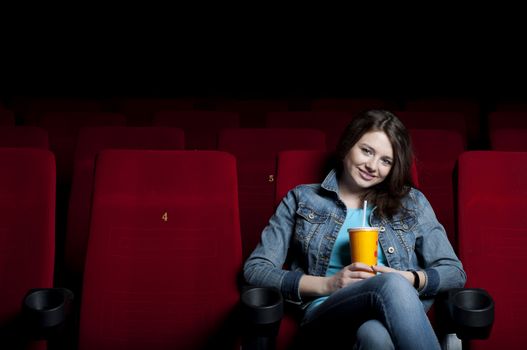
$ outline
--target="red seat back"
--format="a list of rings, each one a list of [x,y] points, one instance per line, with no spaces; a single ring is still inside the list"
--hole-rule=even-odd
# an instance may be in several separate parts
[[[454,248],[457,246],[456,238],[454,187],[454,171],[457,160],[459,156],[465,149],[465,145],[464,140],[459,132],[452,130],[440,130],[410,129],[415,156],[417,169],[419,176],[419,188],[425,195],[430,202],[439,221],[444,227],[451,243]]]
[[[511,267],[523,265],[527,257],[524,248],[527,244],[527,167],[527,152],[472,151],[463,153],[459,159],[458,202],[458,226],[459,256],[467,273],[467,287],[485,288],[495,300],[495,319],[490,338],[484,341],[472,341],[470,349],[516,349],[527,343],[526,322],[522,312],[527,309],[527,286],[525,282],[527,274],[523,268],[516,269]]]
[[[173,128],[116,126],[118,127],[88,127],[80,129],[74,164],[74,171],[68,208],[66,241],[65,248],[65,267],[74,274],[81,274],[83,270],[89,230],[91,201],[93,190],[93,181],[96,158],[100,151],[107,149],[184,149],[184,136],[181,129]]]
[[[49,112],[41,115],[37,124],[46,130],[49,136],[50,148],[55,155],[57,164],[57,176],[58,184],[68,186],[71,182],[74,154],[78,136],[78,132],[81,127],[111,125],[126,125],[126,120],[124,115],[115,113],[97,112]]]
[[[420,98],[410,99],[406,101],[404,108],[405,111],[421,112],[449,112],[444,115],[453,115],[450,113],[461,113],[464,121],[468,146],[472,145],[477,146],[480,141],[481,143],[481,125],[480,121],[481,107],[479,101],[469,98],[454,98],[432,97]],[[433,128],[443,127],[444,123],[452,123],[448,120],[444,120],[443,124],[437,125]]]
[[[20,314],[23,297],[32,288],[49,288],[53,286],[53,281],[55,242],[55,164],[53,154],[47,150],[24,148],[0,148],[0,223],[0,328],[12,321]]]
[[[467,123],[464,114],[460,112],[437,112],[405,111],[395,113],[408,129],[442,130],[454,131],[458,133],[463,143],[463,149],[466,146],[468,138]]]
[[[339,141],[341,135],[343,131],[350,122],[352,118],[352,114],[344,111],[291,111],[287,112],[272,112],[267,114],[265,122],[267,127],[272,128],[310,128],[322,130],[326,135],[327,147],[328,150],[334,150]]]
[[[490,146],[492,150],[503,151],[527,151],[527,128],[522,129],[496,129],[490,131]]]
[[[234,154],[237,160],[239,179],[239,187],[243,251],[245,258],[251,253],[259,240],[262,231],[274,211],[274,204],[276,169],[276,158],[279,151],[290,149],[317,149],[321,150],[325,149],[325,136],[322,131],[309,129],[276,129],[272,128],[258,129],[224,129],[220,131],[219,144],[219,149]]]
[[[157,126],[166,126],[177,127],[183,129],[185,133],[186,145],[186,149],[206,149],[210,150],[217,149],[218,145],[218,133],[221,128],[235,128],[240,126],[240,118],[238,113],[234,112],[204,111],[182,111],[166,110],[155,113],[153,124]]]
[[[208,343],[223,349],[225,344],[213,342],[220,338],[225,339],[229,331],[238,332],[234,327],[225,327],[239,300],[237,278],[241,268],[241,250],[238,203],[236,164],[234,157],[223,152],[211,151],[165,151],[107,150],[100,153],[97,163],[90,234],[84,278],[80,320],[79,350],[200,349]]]
[[[0,147],[13,147],[17,148],[22,147],[49,149],[48,133],[44,129],[33,126],[0,126]]]

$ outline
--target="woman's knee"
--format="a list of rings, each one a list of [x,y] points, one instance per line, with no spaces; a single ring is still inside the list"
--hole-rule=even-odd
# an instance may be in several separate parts
[[[397,273],[386,273],[377,277],[381,279],[378,291],[383,301],[388,303],[391,301],[398,304],[403,303],[409,306],[414,305],[422,307],[417,291],[415,289],[405,277]]]
[[[393,343],[388,331],[380,321],[373,319],[365,322],[358,328],[356,336],[356,341],[354,349],[394,349]]]

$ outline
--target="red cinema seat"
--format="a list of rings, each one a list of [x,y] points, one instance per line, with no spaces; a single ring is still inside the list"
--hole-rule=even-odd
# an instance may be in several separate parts
[[[96,157],[103,149],[170,149],[175,150],[184,148],[184,135],[181,129],[176,128],[115,126],[117,127],[88,127],[80,129],[74,164],[74,171],[68,208],[65,253],[65,266],[69,273],[80,276],[83,270],[89,232],[91,200],[93,192],[93,185]]]
[[[463,147],[465,148],[468,141],[468,134],[465,116],[459,112],[428,112],[406,111],[402,111],[400,112],[396,112],[397,117],[403,122],[407,129],[443,130],[453,131],[459,133],[463,143]]]
[[[415,161],[419,178],[419,188],[425,195],[430,202],[439,221],[444,227],[452,246],[456,248],[457,244],[455,236],[456,227],[455,218],[454,180],[453,179],[455,166],[459,156],[465,149],[465,143],[460,133],[453,130],[441,130],[411,129],[410,131],[415,157]]]
[[[326,133],[327,150],[334,150],[339,141],[341,135],[343,131],[350,122],[352,118],[352,114],[347,112],[339,111],[291,111],[287,112],[271,112],[266,115],[265,126],[269,128],[307,128],[318,129]]]
[[[405,104],[404,109],[406,111],[421,112],[454,112],[461,113],[465,122],[467,134],[467,138],[468,146],[478,146],[478,144],[481,140],[481,124],[480,120],[481,108],[480,104],[477,100],[469,98],[455,98],[433,97],[428,97],[424,98],[420,98],[408,99]]]
[[[495,299],[495,318],[490,338],[484,341],[472,341],[469,349],[521,349],[527,342],[527,334],[524,330],[527,326],[523,313],[527,308],[527,286],[526,282],[527,272],[522,268],[517,269],[513,266],[523,266],[526,256],[524,248],[527,243],[527,184],[527,152],[472,151],[463,153],[459,158],[458,195],[458,228],[459,256],[467,273],[467,287],[476,287],[485,288]]]
[[[90,234],[84,277],[80,321],[79,350],[113,350],[117,349],[138,350],[150,349],[161,350],[217,348],[222,349],[236,349],[230,333],[239,331],[234,327],[227,327],[239,300],[238,279],[242,264],[238,203],[236,161],[232,155],[216,151],[178,151],[104,150],[97,160]]]
[[[179,111],[167,110],[156,113],[153,121],[153,125],[158,126],[162,126],[177,127],[183,129],[185,133],[186,149],[190,149],[213,150],[218,148],[218,133],[221,128],[235,128],[240,126],[240,118],[238,113],[232,112],[206,111]]]
[[[13,147],[15,148],[24,147],[45,149],[49,149],[49,143],[47,131],[41,128],[33,126],[0,126],[0,147]]]
[[[289,191],[300,184],[321,183],[330,170],[335,166],[336,160],[332,152],[316,150],[287,150],[278,152],[277,161],[277,170],[275,200],[276,207]],[[277,339],[277,349],[288,349],[293,342],[300,321],[294,312],[286,312],[283,317],[279,332]],[[417,171],[415,165],[412,169],[412,176],[415,183],[417,183]]]
[[[70,184],[73,170],[73,159],[78,136],[78,132],[81,127],[94,126],[109,126],[126,125],[126,120],[124,115],[115,113],[99,112],[49,112],[41,115],[38,122],[38,126],[44,128],[48,133],[51,150],[54,152],[57,164],[57,179],[59,186],[68,188]]]
[[[0,162],[1,166],[0,177],[0,332],[19,319],[23,298],[29,290],[35,288],[51,288],[53,284],[55,241],[55,161],[52,153],[47,150],[24,148],[0,148]],[[4,340],[0,335],[0,347],[4,349],[12,349],[8,346],[2,345]],[[45,343],[34,344],[45,349]]]
[[[219,142],[219,149],[234,154],[237,160],[238,171],[243,250],[244,259],[250,254],[259,240],[262,231],[274,211],[274,204],[276,169],[276,156],[279,151],[290,149],[312,149],[325,150],[325,136],[322,131],[311,129],[278,129],[274,128],[256,129],[224,129],[220,131]]]

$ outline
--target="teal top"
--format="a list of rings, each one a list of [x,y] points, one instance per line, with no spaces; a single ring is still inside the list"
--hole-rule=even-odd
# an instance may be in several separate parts
[[[333,276],[343,268],[351,263],[351,256],[349,242],[349,235],[346,229],[353,227],[363,227],[363,208],[358,209],[348,208],[346,214],[346,218],[340,229],[331,254],[328,268],[326,272],[326,276]],[[310,312],[324,301],[329,296],[324,296],[316,299],[309,305],[306,311]],[[380,246],[378,246],[378,265],[385,265],[388,263]],[[366,218],[369,218],[372,210],[371,206],[366,208]],[[366,221],[365,227],[370,227],[370,224]]]

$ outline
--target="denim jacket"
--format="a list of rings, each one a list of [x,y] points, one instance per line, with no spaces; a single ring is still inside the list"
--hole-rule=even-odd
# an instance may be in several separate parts
[[[309,300],[303,300],[299,293],[299,280],[303,274],[318,276],[325,276],[333,246],[346,216],[346,206],[338,197],[337,171],[332,170],[321,184],[300,185],[288,192],[263,231],[260,242],[244,264],[244,277],[250,285],[278,288],[286,299],[303,307],[307,306]],[[402,202],[404,209],[389,220],[378,216],[374,207],[369,219],[370,225],[380,227],[379,242],[389,266],[399,270],[423,270],[427,277],[424,288],[420,292],[420,296],[426,309],[430,307],[436,294],[447,289],[464,287],[466,274],[447,237],[444,228],[438,221],[429,202],[421,192],[412,188]],[[284,264],[290,267],[284,270]]]

